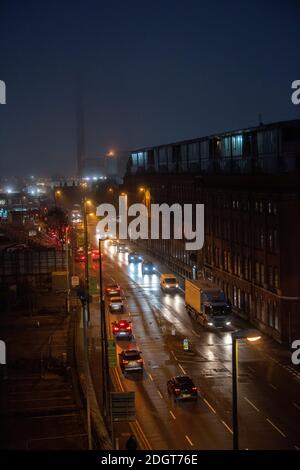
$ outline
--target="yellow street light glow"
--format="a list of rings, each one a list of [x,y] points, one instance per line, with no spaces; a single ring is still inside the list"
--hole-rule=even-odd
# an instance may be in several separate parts
[[[90,200],[86,200],[86,204],[89,205],[93,204],[92,203],[92,201]]]
[[[247,337],[246,339],[250,342],[255,342],[261,339],[261,336],[254,336],[252,337]]]
[[[115,156],[114,155],[114,151],[112,150],[110,150],[107,155],[111,157]]]
[[[121,196],[127,196],[127,193],[123,192],[122,191]]]
[[[113,188],[109,188],[108,190],[109,192],[113,192]]]
[[[56,195],[61,195],[61,191],[59,190],[57,190],[56,193]]]
[[[139,188],[140,192],[144,192],[145,190],[145,188],[143,187],[141,187]]]

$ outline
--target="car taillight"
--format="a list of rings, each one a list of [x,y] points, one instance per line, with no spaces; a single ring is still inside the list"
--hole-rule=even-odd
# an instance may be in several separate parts
[[[128,325],[126,328],[127,331],[130,331],[131,329],[130,325],[129,327]]]
[[[114,327],[113,330],[115,331],[119,331],[119,328],[118,327]]]
[[[143,362],[143,358],[142,360],[141,358],[137,360],[138,363],[142,363]]]
[[[128,364],[130,362],[127,360],[123,360],[123,361],[124,364]]]
[[[180,388],[176,388],[174,389],[175,393],[180,393]]]
[[[192,387],[193,392],[194,391],[197,391],[197,387],[193,386],[195,387]]]

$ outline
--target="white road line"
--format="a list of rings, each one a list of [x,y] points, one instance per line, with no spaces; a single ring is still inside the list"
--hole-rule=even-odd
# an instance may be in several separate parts
[[[223,424],[232,435],[233,433],[233,432],[229,426],[228,426],[226,422],[222,421]]]
[[[170,409],[169,412],[173,419],[176,420],[176,416],[174,414]]]
[[[193,442],[191,440],[188,435],[185,435],[185,437],[191,446],[194,446]]]
[[[284,437],[286,437],[286,436],[273,422],[267,418],[266,419],[277,431],[278,432]]]
[[[297,450],[300,450],[300,448],[296,445],[293,447]]]
[[[177,361],[177,357],[176,357],[174,352],[173,351],[172,349],[171,352],[171,353],[176,361]]]
[[[247,397],[243,397],[257,412],[261,412],[260,411],[253,403],[253,402],[250,401]]]
[[[184,369],[179,362],[178,365],[182,371],[184,375],[185,374],[186,376],[186,371]]]
[[[293,402],[293,406],[297,408],[299,411],[300,409],[300,407],[297,403]]]
[[[269,383],[269,386],[275,390],[277,391],[278,389],[276,386],[271,383]]]
[[[195,335],[198,337],[200,337],[200,336],[196,331],[192,329],[192,331],[194,334]]]
[[[161,399],[163,399],[163,396],[159,390],[157,390],[158,393]]]
[[[206,404],[211,410],[215,415],[216,413],[216,411],[208,401],[204,398],[203,399],[203,400]]]
[[[148,377],[149,376],[151,381],[153,381],[153,377],[152,377],[151,373],[148,373]]]

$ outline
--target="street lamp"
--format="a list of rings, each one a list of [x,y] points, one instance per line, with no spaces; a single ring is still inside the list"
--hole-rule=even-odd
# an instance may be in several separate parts
[[[238,422],[238,340],[246,340],[252,343],[258,341],[261,337],[256,330],[251,330],[238,330],[232,333],[232,412],[233,434],[233,450],[239,450]]]
[[[85,198],[84,196],[83,201],[83,211],[84,233],[84,244],[85,266],[85,288],[87,293],[89,294],[89,272],[88,253],[88,232],[87,219],[87,215],[86,206],[92,205],[92,201]],[[88,326],[90,323],[90,306],[88,302],[87,304],[87,316]]]

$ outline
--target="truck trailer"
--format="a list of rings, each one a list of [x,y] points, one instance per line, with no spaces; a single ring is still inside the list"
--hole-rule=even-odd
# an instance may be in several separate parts
[[[193,280],[185,279],[185,303],[187,311],[195,320],[205,327],[225,328],[230,326],[231,322],[231,306],[227,299],[223,290],[207,281],[199,280]]]

